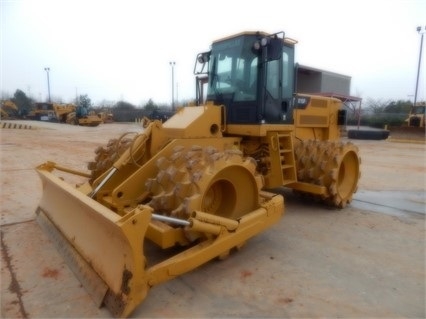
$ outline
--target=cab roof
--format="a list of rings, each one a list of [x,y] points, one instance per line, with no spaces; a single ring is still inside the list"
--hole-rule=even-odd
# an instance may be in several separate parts
[[[276,33],[269,33],[262,31],[244,31],[242,32],[224,37],[213,41],[213,44],[216,43],[230,39],[242,36],[256,35],[260,37],[264,37],[269,36],[274,34]],[[286,37],[284,37],[283,41],[288,45],[293,45],[297,44],[298,41],[294,39]],[[284,31],[283,34],[285,34]]]

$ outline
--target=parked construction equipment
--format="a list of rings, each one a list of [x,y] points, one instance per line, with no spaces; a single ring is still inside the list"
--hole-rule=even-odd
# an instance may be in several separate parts
[[[412,106],[407,118],[405,120],[403,125],[399,126],[393,126],[389,127],[390,135],[391,139],[394,140],[415,141],[424,142],[426,141],[425,118],[426,112],[426,106],[425,102],[418,102]]]
[[[86,108],[79,106],[74,106],[74,110],[66,115],[66,119],[65,121],[70,124],[84,126],[97,126],[103,123],[103,119],[92,111],[90,113]]]
[[[58,122],[62,123],[66,123],[74,125],[89,126],[97,126],[103,122],[100,116],[92,113],[88,112],[86,108],[72,104],[63,104],[53,103],[39,102],[35,104],[34,109],[29,113],[28,118],[36,120]]]
[[[201,94],[196,94],[200,106],[182,107],[163,124],[158,120],[146,121],[142,133],[126,134],[97,149],[95,161],[89,164],[89,172],[80,172],[49,162],[39,165],[37,171],[42,181],[43,193],[37,212],[37,219],[65,252],[66,259],[99,306],[106,306],[115,317],[127,317],[144,300],[150,288],[192,270],[214,258],[224,258],[235,248],[239,249],[247,240],[278,222],[284,214],[284,197],[272,191],[281,187],[291,188],[299,193],[308,195],[335,207],[344,208],[351,200],[360,176],[360,161],[357,146],[340,141],[340,126],[344,124],[346,115],[340,100],[328,97],[294,94],[294,49],[296,41],[286,38],[283,33],[245,32],[213,42],[211,50],[198,55],[194,71],[197,76],[197,87],[207,86],[205,103]],[[161,250],[177,246],[179,251],[154,265],[144,251],[148,241]],[[66,182],[57,174],[61,171],[81,175],[86,181],[76,186]]]
[[[426,103],[424,102],[419,102],[415,104],[417,105],[413,105],[411,109],[408,117],[405,121],[408,127],[416,127],[425,128],[425,121],[426,107]]]
[[[102,123],[112,123],[114,121],[114,117],[112,112],[103,110],[99,112],[98,111],[96,115],[102,120]]]
[[[15,103],[10,100],[2,100],[1,102],[0,115],[0,119],[9,119],[12,115],[12,117],[17,115],[18,111],[18,108]]]

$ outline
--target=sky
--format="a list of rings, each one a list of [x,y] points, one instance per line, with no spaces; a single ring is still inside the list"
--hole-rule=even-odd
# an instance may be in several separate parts
[[[296,63],[346,75],[351,77],[351,95],[379,100],[414,100],[421,36],[415,29],[419,26],[426,27],[426,0],[264,0],[260,1],[238,0],[195,1],[191,0],[121,1],[94,0],[1,0],[1,36],[0,81],[2,98],[11,97],[18,88],[37,101],[46,101],[48,94],[47,74],[49,77],[51,98],[69,103],[78,95],[87,95],[95,105],[122,100],[139,106],[151,99],[157,104],[172,103],[172,67],[169,62],[175,62],[173,69],[176,101],[195,99],[195,79],[193,73],[196,55],[209,49],[213,40],[244,31],[285,32],[286,36],[297,40]],[[425,71],[425,51],[423,47],[422,62],[417,100],[424,100],[426,96]]]

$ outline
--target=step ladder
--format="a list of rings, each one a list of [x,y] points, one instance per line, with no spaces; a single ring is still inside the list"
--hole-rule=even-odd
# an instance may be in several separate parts
[[[270,165],[267,176],[265,176],[266,184],[267,189],[286,185],[297,182],[297,176],[295,163],[293,141],[291,131],[280,131],[278,132],[267,132],[267,136],[270,158]]]

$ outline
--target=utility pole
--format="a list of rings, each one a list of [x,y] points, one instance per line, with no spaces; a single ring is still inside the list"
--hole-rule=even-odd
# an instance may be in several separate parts
[[[47,78],[48,92],[48,102],[51,103],[50,87],[49,74],[50,69],[49,67],[45,67],[44,70],[45,70],[47,74]]]
[[[419,26],[417,27],[417,31],[420,35],[421,33],[420,51],[419,55],[418,68],[417,72],[416,85],[415,91],[414,102],[413,106],[416,107],[418,90],[419,78],[421,66],[422,49],[423,45],[423,37],[426,30],[426,26],[422,28],[423,27]]]
[[[176,63],[173,61],[169,62],[170,66],[171,64],[172,78],[172,109],[173,113],[175,111],[174,94],[174,67]]]

